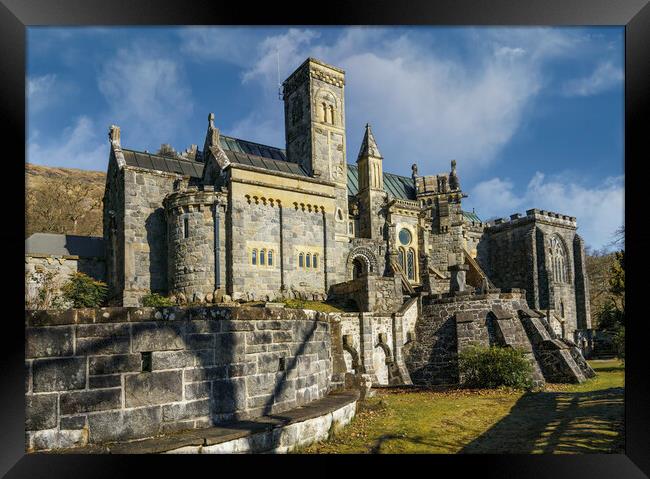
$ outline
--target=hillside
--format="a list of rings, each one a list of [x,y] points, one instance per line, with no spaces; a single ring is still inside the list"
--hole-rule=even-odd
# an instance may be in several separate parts
[[[103,172],[66,168],[50,167],[30,164],[25,164],[26,195],[26,237],[37,232],[83,235],[102,236],[102,201],[105,183],[105,173]]]

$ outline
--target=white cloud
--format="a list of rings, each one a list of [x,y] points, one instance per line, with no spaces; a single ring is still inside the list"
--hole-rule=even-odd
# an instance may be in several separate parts
[[[78,117],[73,125],[64,129],[60,137],[56,138],[50,138],[45,144],[39,141],[40,135],[32,136],[27,146],[27,161],[34,164],[105,171],[107,166],[109,151],[108,138],[98,133],[105,132],[86,116]]]
[[[182,65],[170,58],[152,51],[136,46],[128,50],[123,49],[118,51],[115,56],[106,62],[98,78],[99,89],[109,103],[109,113],[106,124],[115,123],[122,127],[123,143],[141,147],[147,146],[156,147],[163,143],[167,143],[172,135],[183,129],[193,112],[194,105],[189,84]],[[148,143],[142,144],[143,139]]]
[[[495,178],[479,183],[472,189],[466,204],[468,206],[475,205],[478,216],[485,220],[496,217],[506,217],[515,212],[524,213],[526,209],[537,208],[577,217],[578,231],[589,245],[595,248],[604,247],[612,241],[615,230],[624,224],[624,178],[620,176],[607,178],[593,187],[584,186],[577,182],[564,180],[560,178],[547,178],[542,172],[536,172],[529,182],[526,191],[519,195],[515,193],[515,186],[511,181]]]
[[[27,108],[33,113],[39,112],[52,105],[55,103],[58,97],[54,91],[57,84],[57,76],[54,74],[47,74],[41,76],[29,77],[27,80]]]
[[[623,80],[624,75],[622,69],[613,65],[612,62],[606,61],[598,64],[594,70],[589,76],[568,81],[563,85],[563,93],[567,96],[589,96],[598,94],[608,90],[620,84]]]
[[[243,67],[249,66],[251,56],[255,54],[255,50],[259,39],[250,28],[221,26],[223,27],[187,27],[180,30],[179,35],[181,42],[180,51],[195,61],[217,60],[225,61]]]
[[[318,35],[313,30],[291,29],[285,33],[269,37],[261,43],[256,59],[242,77],[245,82],[258,81],[261,88],[267,90],[265,100],[270,108],[277,97],[270,92],[277,76],[276,50],[280,50],[280,66],[282,78],[286,78],[307,56],[313,56],[346,69],[348,162],[355,161],[356,149],[362,137],[364,123],[370,122],[383,155],[386,169],[397,171],[405,161],[418,163],[423,174],[432,173],[449,167],[449,160],[456,158],[471,175],[490,164],[519,128],[532,101],[544,85],[542,69],[550,59],[567,55],[579,48],[583,38],[573,32],[534,28],[518,29],[472,30],[464,37],[472,52],[472,58],[451,59],[444,51],[428,48],[408,34],[397,35],[389,29],[353,27],[346,30],[331,42],[314,42]],[[283,142],[282,122],[277,123],[275,113],[264,118],[259,117],[263,107],[239,122],[238,132],[242,135],[261,142]],[[279,131],[276,135],[258,125],[275,122]]]

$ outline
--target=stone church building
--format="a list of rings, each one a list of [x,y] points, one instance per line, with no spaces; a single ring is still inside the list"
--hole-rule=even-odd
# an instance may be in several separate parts
[[[150,291],[173,296],[180,302],[218,302],[288,298],[321,299],[339,298],[354,302],[359,311],[396,312],[409,297],[424,296],[437,297],[454,290],[459,294],[511,288],[524,289],[528,307],[545,312],[552,327],[564,337],[573,338],[575,331],[591,328],[583,239],[576,233],[576,218],[536,209],[487,223],[462,208],[463,191],[454,160],[449,172],[421,176],[416,165],[401,174],[384,172],[381,151],[369,125],[355,134],[364,135],[360,151],[348,154],[345,119],[345,72],[310,57],[283,82],[286,142],[284,149],[222,135],[214,115],[210,113],[203,148],[193,146],[181,154],[154,154],[132,150],[121,144],[119,126],[110,127],[110,155],[104,200],[104,231],[106,275],[113,304],[136,307]]]

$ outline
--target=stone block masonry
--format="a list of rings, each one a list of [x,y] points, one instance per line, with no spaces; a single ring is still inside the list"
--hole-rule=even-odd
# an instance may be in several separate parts
[[[331,370],[330,325],[318,312],[277,308],[111,308],[26,312],[26,450],[33,451],[74,447],[150,437],[169,432],[208,427],[228,421],[284,412],[324,397],[329,392]]]
[[[504,293],[498,289],[479,295],[459,293],[448,295],[437,295],[426,300],[422,307],[422,312],[416,324],[415,335],[417,339],[412,346],[405,348],[405,362],[414,384],[457,384],[462,380],[458,366],[458,357],[461,352],[472,345],[487,347],[492,346],[511,347],[523,350],[525,357],[531,362],[533,385],[538,388],[546,382],[583,382],[586,375],[581,373],[579,364],[586,363],[577,348],[572,349],[561,340],[546,340],[548,334],[539,321],[540,313],[529,309],[525,298],[526,292],[517,288]]]

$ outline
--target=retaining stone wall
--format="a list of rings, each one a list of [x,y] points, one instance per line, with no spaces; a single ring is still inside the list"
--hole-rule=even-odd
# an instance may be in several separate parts
[[[55,311],[27,311],[26,316],[26,351],[25,374],[26,414],[26,449],[31,450],[71,447],[110,441],[121,441],[152,436],[177,430],[207,427],[224,421],[284,411],[323,397],[329,390],[331,356],[329,326],[321,314],[311,311],[274,308],[110,308]]]

